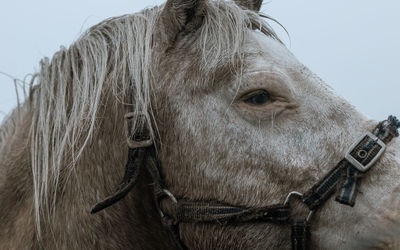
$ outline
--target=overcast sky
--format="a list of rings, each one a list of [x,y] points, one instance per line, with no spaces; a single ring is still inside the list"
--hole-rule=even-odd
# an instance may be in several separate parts
[[[400,34],[399,30],[400,18],[400,0],[373,1],[369,0],[338,0],[332,1],[310,0],[271,0],[263,5],[263,12],[279,20],[289,31],[291,38],[291,45],[286,35],[278,27],[274,26],[283,39],[298,58],[347,99],[369,117],[380,120],[386,118],[388,114],[400,115],[398,102],[400,93],[399,75],[400,71]],[[34,72],[39,68],[38,63],[42,57],[51,57],[61,45],[68,46],[77,38],[82,31],[106,18],[139,11],[145,7],[153,6],[164,2],[159,0],[149,0],[145,1],[127,0],[70,0],[66,1],[48,0],[20,0],[8,1],[2,0],[0,11],[0,71],[4,72],[22,79],[25,75]],[[0,74],[0,112],[0,119],[16,105],[15,91],[11,80]]]

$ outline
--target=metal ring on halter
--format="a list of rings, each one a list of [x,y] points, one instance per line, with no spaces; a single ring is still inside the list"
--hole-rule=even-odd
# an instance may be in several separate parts
[[[297,197],[302,198],[303,196],[303,194],[299,192],[295,191],[291,191],[293,192],[290,192],[287,196],[285,200],[284,205],[288,205],[289,201],[290,203],[290,198],[293,196],[299,196]],[[306,222],[309,222],[314,214],[315,212],[315,210],[310,210],[310,211],[306,218]]]
[[[306,222],[309,223],[311,219],[315,212],[315,210],[310,210],[310,211],[306,218]]]
[[[173,203],[177,204],[178,202],[174,195],[168,190],[166,189],[162,189],[162,191]],[[163,212],[159,206],[158,211],[160,213],[161,217],[164,217],[165,216]],[[158,200],[161,201],[161,200],[162,199]]]
[[[289,193],[286,198],[284,202],[284,205],[287,205],[289,202],[291,197],[293,196],[297,196],[301,198],[303,197],[303,194],[299,192],[295,191],[293,191]]]
[[[175,197],[169,190],[165,189],[161,190],[172,200],[175,204],[178,203],[177,199]]]

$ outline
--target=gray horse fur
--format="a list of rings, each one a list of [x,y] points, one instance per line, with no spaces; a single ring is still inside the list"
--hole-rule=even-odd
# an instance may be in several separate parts
[[[339,96],[294,57],[280,41],[266,22],[257,12],[261,8],[262,1],[168,0],[165,5],[144,10],[140,13],[108,19],[91,28],[68,48],[63,48],[50,59],[44,59],[28,99],[19,110],[12,113],[0,128],[0,249],[173,249],[166,233],[161,224],[151,196],[151,182],[148,174],[143,174],[136,189],[122,201],[96,215],[88,214],[92,205],[114,192],[122,176],[127,154],[126,136],[123,123],[124,115],[132,110],[145,115],[151,126],[161,164],[161,171],[171,192],[177,197],[198,200],[213,199],[240,206],[259,207],[282,202],[289,191],[305,191],[332,168],[358,136],[376,125]],[[400,141],[396,140],[389,145],[386,155],[363,179],[356,206],[349,209],[330,200],[315,216],[313,227],[313,249],[342,249],[396,246],[393,242],[398,232],[399,211]],[[192,249],[286,249],[290,247],[289,237],[290,229],[285,225],[256,223],[239,225],[182,224],[181,238]],[[265,105],[256,106],[244,101],[256,91],[268,91],[271,98]],[[387,228],[394,228],[394,233],[388,233]]]

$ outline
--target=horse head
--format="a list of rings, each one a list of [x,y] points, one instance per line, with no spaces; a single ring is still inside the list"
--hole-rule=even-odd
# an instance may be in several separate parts
[[[161,223],[158,211],[169,214],[168,204],[155,204],[152,195],[155,176],[162,181],[163,192],[172,200],[186,200],[194,204],[205,202],[221,204],[221,208],[240,208],[250,212],[276,204],[292,207],[289,218],[311,216],[312,249],[346,249],[354,247],[354,242],[374,234],[376,226],[398,220],[398,215],[392,213],[398,206],[400,140],[385,140],[386,128],[399,126],[393,117],[382,123],[369,119],[336,93],[297,59],[279,39],[267,22],[271,18],[259,13],[262,0],[237,0],[233,2],[198,0],[168,0],[163,6],[145,10],[140,13],[107,20],[93,27],[69,48],[60,50],[51,61],[44,60],[38,78],[38,85],[31,92],[30,100],[24,107],[25,117],[16,128],[20,137],[7,137],[10,147],[2,147],[2,157],[16,166],[32,166],[32,171],[20,171],[27,176],[10,179],[8,191],[3,193],[4,204],[24,182],[33,178],[32,186],[21,189],[28,202],[19,199],[15,209],[4,207],[4,218],[18,233],[17,215],[37,218],[26,223],[31,229],[19,238],[9,229],[0,240],[4,246],[21,246],[22,242],[34,241],[32,246],[88,248],[119,248],[154,249],[174,247]],[[265,223],[260,221],[237,223],[226,223],[212,217],[216,223],[204,222],[174,224],[179,230],[177,237],[189,249],[277,249],[290,247],[290,227],[283,223]],[[305,194],[335,169],[355,142],[369,131],[377,133],[366,137],[371,146],[381,147],[372,157],[377,163],[367,171],[355,174],[357,200],[348,206],[327,198],[311,214],[304,202]],[[141,172],[127,173],[119,192],[124,192],[124,199],[96,215],[89,216],[89,208],[103,197],[112,194],[123,173],[122,166],[127,156],[131,165],[141,165]],[[152,151],[128,151],[127,146],[145,148],[151,144]],[[128,196],[125,188],[133,179],[136,186]],[[145,139],[144,143],[135,144],[129,135],[138,133],[137,140]],[[345,173],[346,166],[338,179],[350,178],[353,174]],[[286,199],[290,193],[299,195],[300,199]],[[149,164],[156,164],[156,173],[149,171]],[[129,127],[123,124],[127,112]],[[378,158],[384,147],[388,147],[382,157]],[[330,186],[332,192],[340,187]]]

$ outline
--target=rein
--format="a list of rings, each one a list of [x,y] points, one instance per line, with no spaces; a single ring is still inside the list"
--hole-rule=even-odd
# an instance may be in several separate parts
[[[214,201],[198,202],[175,198],[165,185],[159,171],[159,164],[154,144],[147,125],[143,125],[134,135],[130,135],[130,124],[135,114],[130,113],[124,117],[127,124],[129,152],[123,180],[114,194],[92,208],[91,213],[96,213],[114,204],[125,197],[136,185],[140,170],[146,164],[146,169],[150,174],[153,181],[153,191],[154,201],[163,225],[167,228],[172,242],[176,248],[181,250],[188,249],[180,238],[179,223],[215,223],[219,225],[255,222],[287,223],[291,224],[291,235],[292,249],[301,250],[310,248],[310,229],[313,216],[324,203],[339,189],[338,194],[335,199],[339,203],[353,207],[355,203],[358,183],[363,176],[382,156],[388,143],[394,138],[399,136],[400,121],[396,117],[392,116],[378,124],[372,132],[368,132],[352,145],[342,160],[336,166],[308,191],[303,194],[296,191],[290,192],[283,203],[259,208],[251,208],[239,207]],[[291,200],[296,197],[309,208],[308,216],[301,218],[292,216]]]

